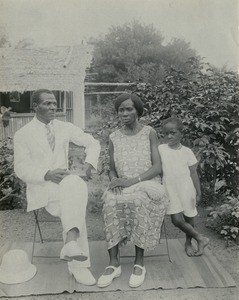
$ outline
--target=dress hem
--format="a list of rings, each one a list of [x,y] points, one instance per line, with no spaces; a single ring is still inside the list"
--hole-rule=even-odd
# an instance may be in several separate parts
[[[112,246],[108,247],[107,246],[107,250],[109,250],[118,245],[120,246],[118,247],[122,247],[126,246],[127,242],[131,243],[130,242],[132,241],[127,241],[126,244],[121,245],[123,244],[119,244],[126,239],[127,239],[127,236],[120,241]],[[154,250],[157,246],[158,245],[160,244],[160,239],[162,238],[159,238],[159,243],[153,247],[149,247],[149,248],[147,247],[143,248],[138,245],[135,243],[134,242],[134,246],[138,246],[137,247],[144,250],[145,251],[150,251]]]
[[[180,211],[176,212],[172,212],[168,213],[167,211],[166,215],[172,215],[180,213],[184,213],[182,214],[185,215],[187,217],[192,217],[190,218],[195,217],[198,215],[198,212],[191,214],[193,215],[185,214],[183,210]]]

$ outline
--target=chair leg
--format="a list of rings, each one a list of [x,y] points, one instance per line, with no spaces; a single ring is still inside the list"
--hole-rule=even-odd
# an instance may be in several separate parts
[[[166,229],[165,220],[164,220],[162,225],[164,229],[166,243],[167,253],[169,261],[170,262],[172,262],[170,255],[168,242],[167,233]]]
[[[34,232],[33,243],[32,250],[31,263],[33,263],[33,259],[34,255],[35,245],[36,236],[37,224],[35,220]],[[36,219],[36,214],[34,210],[34,215]]]
[[[170,262],[172,263],[173,262],[170,255],[169,247],[168,243],[167,232],[166,227],[165,220],[163,220],[161,228],[161,234],[163,229],[164,231],[165,238],[166,244],[167,254],[169,261]],[[133,256],[126,256],[128,255],[122,256],[120,254],[120,248],[118,251],[118,255],[119,261],[121,257],[122,258],[135,257]],[[161,255],[149,255],[147,256],[145,257],[152,257],[159,256]]]
[[[38,219],[38,209],[36,212],[34,209],[33,213],[34,211],[35,221],[36,221],[35,226],[37,226],[39,232],[40,238],[41,243],[43,243],[43,240],[41,231]]]
[[[33,213],[34,211],[35,222],[34,231],[33,244],[32,251],[31,264],[33,261],[35,247],[36,235],[37,227],[39,232],[40,238],[41,243],[43,243],[43,240],[40,227],[38,219],[38,209],[36,212],[34,209]]]

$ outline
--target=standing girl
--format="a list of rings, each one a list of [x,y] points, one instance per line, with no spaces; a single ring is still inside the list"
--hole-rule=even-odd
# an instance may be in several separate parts
[[[163,180],[166,190],[166,194],[170,202],[167,210],[167,214],[171,215],[172,223],[186,234],[185,250],[188,256],[199,256],[203,254],[204,248],[209,244],[209,239],[197,232],[194,228],[194,218],[197,214],[196,203],[200,201],[201,197],[201,191],[199,178],[197,172],[197,160],[191,149],[184,146],[181,143],[183,124],[177,117],[172,117],[164,121],[163,126],[163,131],[167,144],[163,144],[158,147],[162,162],[163,176]],[[192,237],[196,240],[198,245],[197,250],[193,249],[191,241]]]

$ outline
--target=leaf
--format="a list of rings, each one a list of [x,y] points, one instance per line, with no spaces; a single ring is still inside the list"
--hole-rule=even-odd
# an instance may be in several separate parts
[[[232,216],[236,216],[234,217],[239,218],[239,212],[232,212]]]
[[[239,232],[239,228],[237,227],[231,227],[230,231],[233,232],[239,233],[237,232]]]

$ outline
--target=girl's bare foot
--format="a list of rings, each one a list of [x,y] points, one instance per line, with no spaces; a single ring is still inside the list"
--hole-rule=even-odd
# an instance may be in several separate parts
[[[209,241],[209,239],[205,237],[202,237],[202,238],[198,240],[198,249],[196,253],[195,252],[195,256],[201,256],[203,254],[204,250],[204,248],[208,245]]]
[[[187,242],[186,240],[185,245],[185,250],[186,254],[190,257],[195,256],[195,252],[192,246],[191,242]]]

